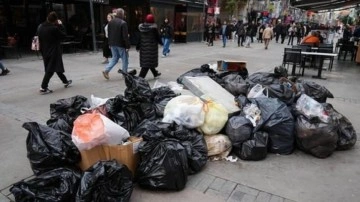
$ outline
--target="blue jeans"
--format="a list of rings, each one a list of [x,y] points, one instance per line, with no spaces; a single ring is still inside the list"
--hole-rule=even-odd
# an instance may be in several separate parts
[[[223,47],[227,46],[226,45],[227,37],[224,35],[222,35]]]
[[[5,69],[5,68],[1,62],[0,60],[0,68],[3,72]]]
[[[168,47],[170,47],[171,39],[169,38],[162,37],[163,49],[163,50],[162,54],[165,55],[169,53],[170,52],[170,48]]]
[[[119,59],[121,58],[122,62],[122,71],[126,73],[128,68],[128,54],[126,51],[126,49],[118,46],[110,46],[111,52],[112,53],[112,57],[109,63],[105,68],[106,73],[107,72],[110,72],[113,67],[117,64]]]

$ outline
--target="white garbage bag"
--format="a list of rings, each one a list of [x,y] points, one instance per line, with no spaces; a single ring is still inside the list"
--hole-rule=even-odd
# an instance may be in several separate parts
[[[104,144],[114,145],[121,144],[129,138],[129,133],[128,131],[101,114],[99,113],[88,113],[79,116],[74,122],[74,125],[72,133],[72,140],[79,150],[88,150],[96,146]]]
[[[218,135],[207,136],[209,135],[204,135],[205,140],[207,145],[208,151],[208,156],[216,156],[216,155],[222,158],[224,158],[228,156],[232,148],[232,144],[228,136],[220,134],[216,134]]]
[[[182,125],[188,128],[196,128],[203,125],[205,119],[204,102],[199,98],[194,96],[188,95],[180,95],[170,100],[167,104],[164,110],[164,117],[162,121],[166,123],[170,123],[174,122],[178,124],[178,125]]]

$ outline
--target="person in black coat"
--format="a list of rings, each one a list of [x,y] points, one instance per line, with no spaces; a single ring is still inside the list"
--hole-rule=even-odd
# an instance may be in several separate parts
[[[159,44],[163,45],[154,20],[154,16],[152,14],[148,14],[146,17],[145,21],[146,22],[139,25],[140,36],[140,40],[136,47],[137,51],[140,51],[140,64],[141,70],[139,74],[139,77],[145,78],[149,70],[150,69],[155,78],[160,76],[162,74],[155,69],[158,65],[158,44]]]
[[[54,73],[56,73],[63,83],[64,87],[68,87],[72,82],[72,80],[68,80],[63,73],[65,72],[62,57],[61,41],[66,37],[65,29],[55,12],[50,12],[47,17],[47,20],[38,27],[38,35],[40,47],[40,51],[42,55],[44,63],[45,70],[45,74],[43,78],[40,90],[40,93],[45,94],[50,93],[53,91],[48,89],[48,84],[50,80]]]

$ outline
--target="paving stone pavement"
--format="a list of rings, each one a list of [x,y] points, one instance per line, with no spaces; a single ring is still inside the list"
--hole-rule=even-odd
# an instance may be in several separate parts
[[[187,185],[188,186],[202,192],[206,195],[218,197],[222,199],[227,202],[293,202],[295,201],[286,198],[269,193],[247,186],[231,181],[224,179],[205,173],[200,173],[189,177]]]

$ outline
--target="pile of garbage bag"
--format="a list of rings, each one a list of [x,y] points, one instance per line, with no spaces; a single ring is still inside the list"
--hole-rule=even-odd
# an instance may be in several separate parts
[[[331,155],[334,151],[350,149],[355,145],[357,138],[354,128],[349,120],[326,102],[327,98],[334,98],[329,90],[314,82],[287,79],[287,70],[282,67],[276,67],[273,73],[259,72],[249,75],[246,69],[239,72],[219,72],[206,64],[180,76],[176,81],[181,84],[186,76],[208,76],[229,92],[230,103],[238,106],[239,111],[230,114],[225,107],[214,99],[189,95],[181,95],[174,92],[170,87],[165,85],[152,89],[147,81],[141,78],[124,73],[126,88],[124,93],[108,98],[98,98],[92,95],[90,100],[81,95],[59,100],[50,105],[50,118],[45,125],[33,122],[24,123],[23,126],[29,133],[26,141],[28,158],[35,177],[29,180],[15,183],[10,190],[18,201],[129,201],[136,181],[140,187],[153,190],[182,190],[186,185],[188,176],[199,172],[206,166],[208,159],[222,160],[232,153],[243,160],[251,160],[256,161],[265,159],[268,153],[287,155],[292,153],[297,148],[318,158],[325,158]],[[116,159],[109,159],[108,147],[126,145],[133,138],[138,138],[137,145],[130,148],[133,164]],[[91,151],[100,152],[100,157],[85,168],[80,165],[84,161],[88,161],[86,153]]]

